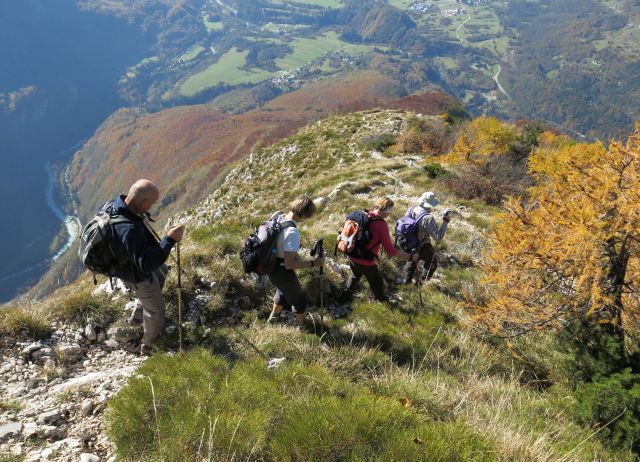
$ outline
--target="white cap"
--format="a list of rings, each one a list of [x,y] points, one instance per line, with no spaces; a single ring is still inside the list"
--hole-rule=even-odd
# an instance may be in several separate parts
[[[419,198],[418,202],[421,207],[426,208],[432,208],[437,206],[441,203],[440,202],[436,197],[434,192],[428,191],[430,192],[426,192]]]

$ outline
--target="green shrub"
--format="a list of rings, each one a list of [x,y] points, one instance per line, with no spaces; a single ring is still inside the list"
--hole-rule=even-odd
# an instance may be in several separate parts
[[[367,136],[360,139],[360,143],[363,149],[369,151],[374,151],[385,152],[388,148],[396,143],[396,139],[395,135],[388,133],[385,133],[377,135],[377,134]]]
[[[0,309],[0,333],[14,335],[20,332],[25,332],[37,339],[44,339],[49,337],[52,330],[47,317],[41,310],[32,310],[25,308],[18,308],[10,307],[8,308]]]
[[[633,374],[630,368],[619,373],[615,373],[607,377],[598,377],[592,382],[578,384],[575,392],[577,401],[575,412],[577,418],[581,423],[599,427],[599,438],[607,445],[615,449],[631,448],[635,453],[640,453],[640,374]]]
[[[459,125],[463,122],[471,119],[471,117],[462,103],[456,102],[457,103],[452,103],[445,108],[444,114],[443,114],[446,122],[451,125]]]
[[[423,168],[429,178],[434,179],[438,177],[442,177],[448,174],[447,170],[438,163],[427,163]]]
[[[109,435],[117,447],[117,455],[124,460],[217,460],[294,460],[298,461],[363,460],[496,460],[489,444],[460,422],[441,423],[432,421],[412,408],[405,408],[397,400],[375,395],[363,386],[341,379],[320,366],[285,363],[276,370],[268,370],[263,359],[232,364],[203,350],[195,350],[185,355],[151,357],[140,369],[139,374],[110,402],[107,414]]]

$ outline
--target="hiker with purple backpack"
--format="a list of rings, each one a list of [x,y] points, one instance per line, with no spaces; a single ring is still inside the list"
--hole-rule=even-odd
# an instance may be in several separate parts
[[[440,204],[433,192],[426,192],[419,198],[418,205],[410,207],[405,215],[396,222],[396,244],[405,252],[418,254],[418,262],[408,261],[402,269],[402,273],[397,282],[404,284],[412,282],[417,268],[422,268],[420,274],[417,275],[418,283],[431,278],[437,267],[437,260],[434,247],[431,242],[432,237],[437,243],[444,237],[452,213],[448,210],[444,215],[442,224],[439,228],[431,210]]]

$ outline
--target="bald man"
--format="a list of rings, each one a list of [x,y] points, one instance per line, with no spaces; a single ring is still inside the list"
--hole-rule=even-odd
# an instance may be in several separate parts
[[[129,220],[112,225],[114,230],[113,251],[119,255],[119,260],[128,262],[115,270],[113,276],[122,280],[128,288],[134,292],[139,302],[130,319],[130,323],[142,323],[144,331],[140,352],[145,356],[151,353],[153,343],[159,335],[165,324],[165,307],[162,291],[167,271],[165,263],[174,245],[183,238],[184,226],[172,227],[159,242],[148,228],[144,222],[145,215],[159,199],[160,194],[156,185],[147,179],[140,179],[132,185],[127,195],[122,195],[104,205],[102,209],[109,212],[111,216],[123,216]]]

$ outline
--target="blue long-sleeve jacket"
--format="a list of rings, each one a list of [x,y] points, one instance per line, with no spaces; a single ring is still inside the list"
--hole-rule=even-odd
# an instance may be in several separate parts
[[[108,210],[112,216],[116,214],[127,217],[130,221],[112,225],[113,232],[112,249],[123,259],[129,260],[130,265],[125,265],[113,275],[125,281],[133,283],[141,282],[149,279],[152,273],[163,265],[175,244],[174,240],[166,236],[158,242],[153,234],[147,229],[142,217],[129,209],[124,201],[126,196],[122,195],[102,206],[101,210]]]

